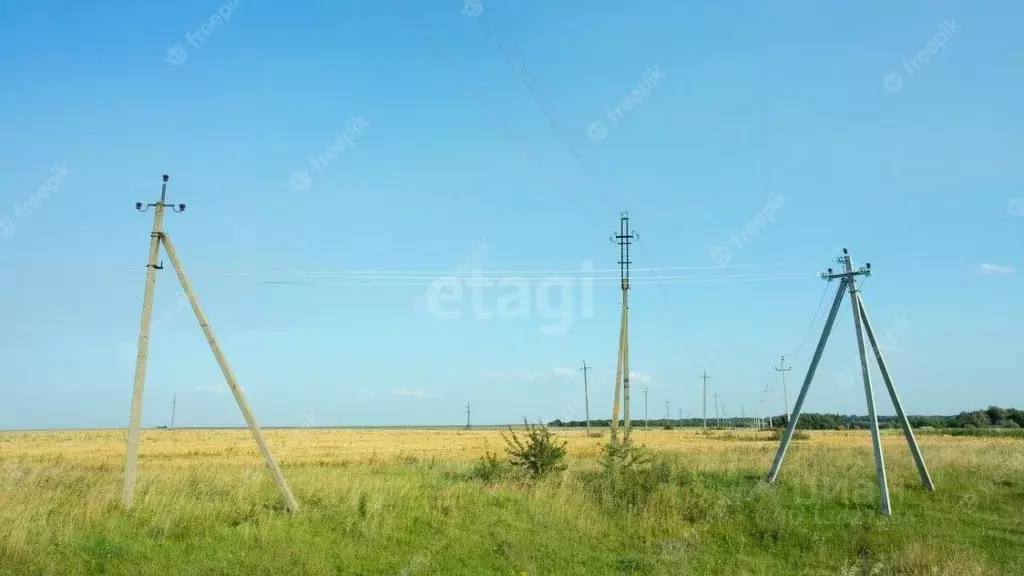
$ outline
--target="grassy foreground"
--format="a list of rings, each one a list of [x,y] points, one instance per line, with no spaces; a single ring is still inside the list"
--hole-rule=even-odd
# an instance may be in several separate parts
[[[888,521],[878,515],[878,492],[868,432],[810,432],[810,438],[793,442],[776,486],[762,483],[777,445],[764,433],[637,430],[634,442],[653,448],[659,458],[624,485],[612,486],[601,473],[597,458],[605,438],[589,438],[580,430],[555,430],[568,443],[569,469],[535,483],[509,476],[487,484],[473,476],[474,460],[488,450],[502,452],[504,445],[498,430],[267,430],[268,439],[303,509],[289,517],[247,431],[153,430],[144,432],[135,509],[128,513],[119,509],[123,431],[0,432],[0,575],[156,574],[165,575],[263,574],[524,575],[680,574],[878,576],[1024,575],[1024,440],[926,435],[918,437],[938,491],[923,491],[902,436],[886,432],[884,443],[894,514]]]

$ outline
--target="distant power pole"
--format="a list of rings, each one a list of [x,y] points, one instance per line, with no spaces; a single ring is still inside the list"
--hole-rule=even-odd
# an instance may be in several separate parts
[[[585,360],[584,361],[580,371],[582,371],[584,376],[585,394],[585,412],[587,432],[589,437],[591,433],[591,428],[589,414],[588,383],[587,376],[587,371],[593,368],[587,366]]]
[[[645,399],[644,406],[645,404],[645,428],[649,427],[648,404],[648,389],[645,385],[643,392]]]
[[[169,428],[172,429],[174,428],[175,415],[176,407],[176,394],[173,395],[172,404],[172,411],[170,424]]]
[[[743,422],[745,421],[745,410],[743,405],[741,405],[741,424],[739,425],[743,426]]]
[[[668,425],[670,420],[670,401],[666,401],[666,425]]]
[[[780,366],[775,368],[775,370],[781,373],[784,397],[784,401],[786,406],[786,415],[789,416],[790,414],[790,410],[788,402],[788,397],[786,387],[786,372],[790,371],[793,367],[785,367],[785,357],[781,357]]]
[[[703,426],[706,431],[707,424],[707,408],[706,404],[707,396],[707,381],[710,377],[707,375],[707,371],[705,370],[701,377],[703,381]],[[717,393],[716,396],[716,406],[717,404]],[[717,407],[716,410],[717,413]]]
[[[614,397],[611,424],[611,444],[616,444],[619,413],[620,394],[621,395],[623,415],[623,442],[628,445],[630,441],[630,371],[629,362],[628,307],[629,275],[631,262],[629,252],[632,241],[638,240],[639,236],[629,230],[629,213],[624,211],[620,216],[620,231],[609,239],[620,246],[620,275],[622,296],[619,344]]]
[[[471,425],[470,417],[471,411],[471,403],[467,403],[466,410],[467,423],[466,424],[466,429],[470,429]]]
[[[719,397],[719,393],[714,393],[715,406],[715,410],[716,426],[721,428],[721,419],[719,411],[719,403],[718,401]]]

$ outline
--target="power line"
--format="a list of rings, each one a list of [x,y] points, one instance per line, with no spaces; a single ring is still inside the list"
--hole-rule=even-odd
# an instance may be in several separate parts
[[[787,356],[791,358],[801,351],[807,342],[809,337],[821,318],[819,316],[824,302],[830,286],[826,284],[811,322],[800,344],[796,350]]]

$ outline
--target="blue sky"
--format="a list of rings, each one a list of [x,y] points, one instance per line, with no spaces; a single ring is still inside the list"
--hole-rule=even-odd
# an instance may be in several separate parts
[[[1024,49],[1018,41],[1024,6],[956,1],[765,3],[482,0],[480,14],[458,1],[234,2],[190,0],[169,5],[108,0],[100,3],[32,2],[0,5],[0,150],[7,162],[0,176],[0,428],[121,427],[127,422],[134,365],[122,349],[137,336],[151,213],[134,213],[133,202],[156,200],[163,172],[171,175],[169,201],[189,206],[165,222],[223,347],[262,425],[459,424],[468,401],[479,424],[583,416],[582,359],[591,364],[591,415],[609,415],[618,328],[617,248],[608,241],[625,209],[641,237],[633,252],[630,337],[635,419],[644,415],[642,387],[649,387],[650,416],[700,414],[702,370],[731,415],[783,411],[778,357],[792,353],[788,395],[794,402],[821,325],[803,343],[826,284],[812,274],[832,265],[842,246],[875,268],[863,294],[908,413],[953,413],[992,404],[1022,406],[1024,223],[1012,199],[1024,197]],[[175,393],[178,425],[242,425],[242,419],[168,265],[159,275],[143,424],[166,425]],[[805,405],[808,411],[866,413],[862,386],[841,375],[858,369],[852,316],[841,316]],[[439,314],[415,303],[435,279],[473,268],[500,278],[523,270],[524,311],[485,317],[512,288],[484,288],[481,305],[466,291]],[[578,277],[561,301],[569,325],[554,331],[542,297],[566,275]],[[875,391],[880,414],[893,413],[876,372]],[[727,266],[711,257],[716,245],[729,248]],[[766,381],[776,390],[759,405]]]

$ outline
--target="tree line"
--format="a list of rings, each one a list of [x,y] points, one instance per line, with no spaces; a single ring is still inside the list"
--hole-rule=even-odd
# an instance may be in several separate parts
[[[991,406],[985,410],[963,411],[956,415],[907,415],[912,428],[957,428],[961,429],[984,428],[1024,428],[1024,410]],[[865,415],[853,415],[810,413],[801,413],[796,429],[817,430],[870,429],[869,417]],[[667,418],[649,419],[649,425],[653,427],[703,427],[703,418],[665,419]],[[756,419],[733,417],[726,419],[719,419],[708,417],[708,427],[718,427],[718,422],[733,427],[754,427]],[[556,419],[547,423],[552,427],[586,427],[586,421]],[[878,416],[879,428],[899,428],[897,416]],[[788,416],[780,414],[770,417],[772,426],[778,428],[788,426]],[[596,427],[610,427],[610,419],[592,419],[589,424]],[[643,427],[645,419],[634,419],[632,423],[633,427]]]

